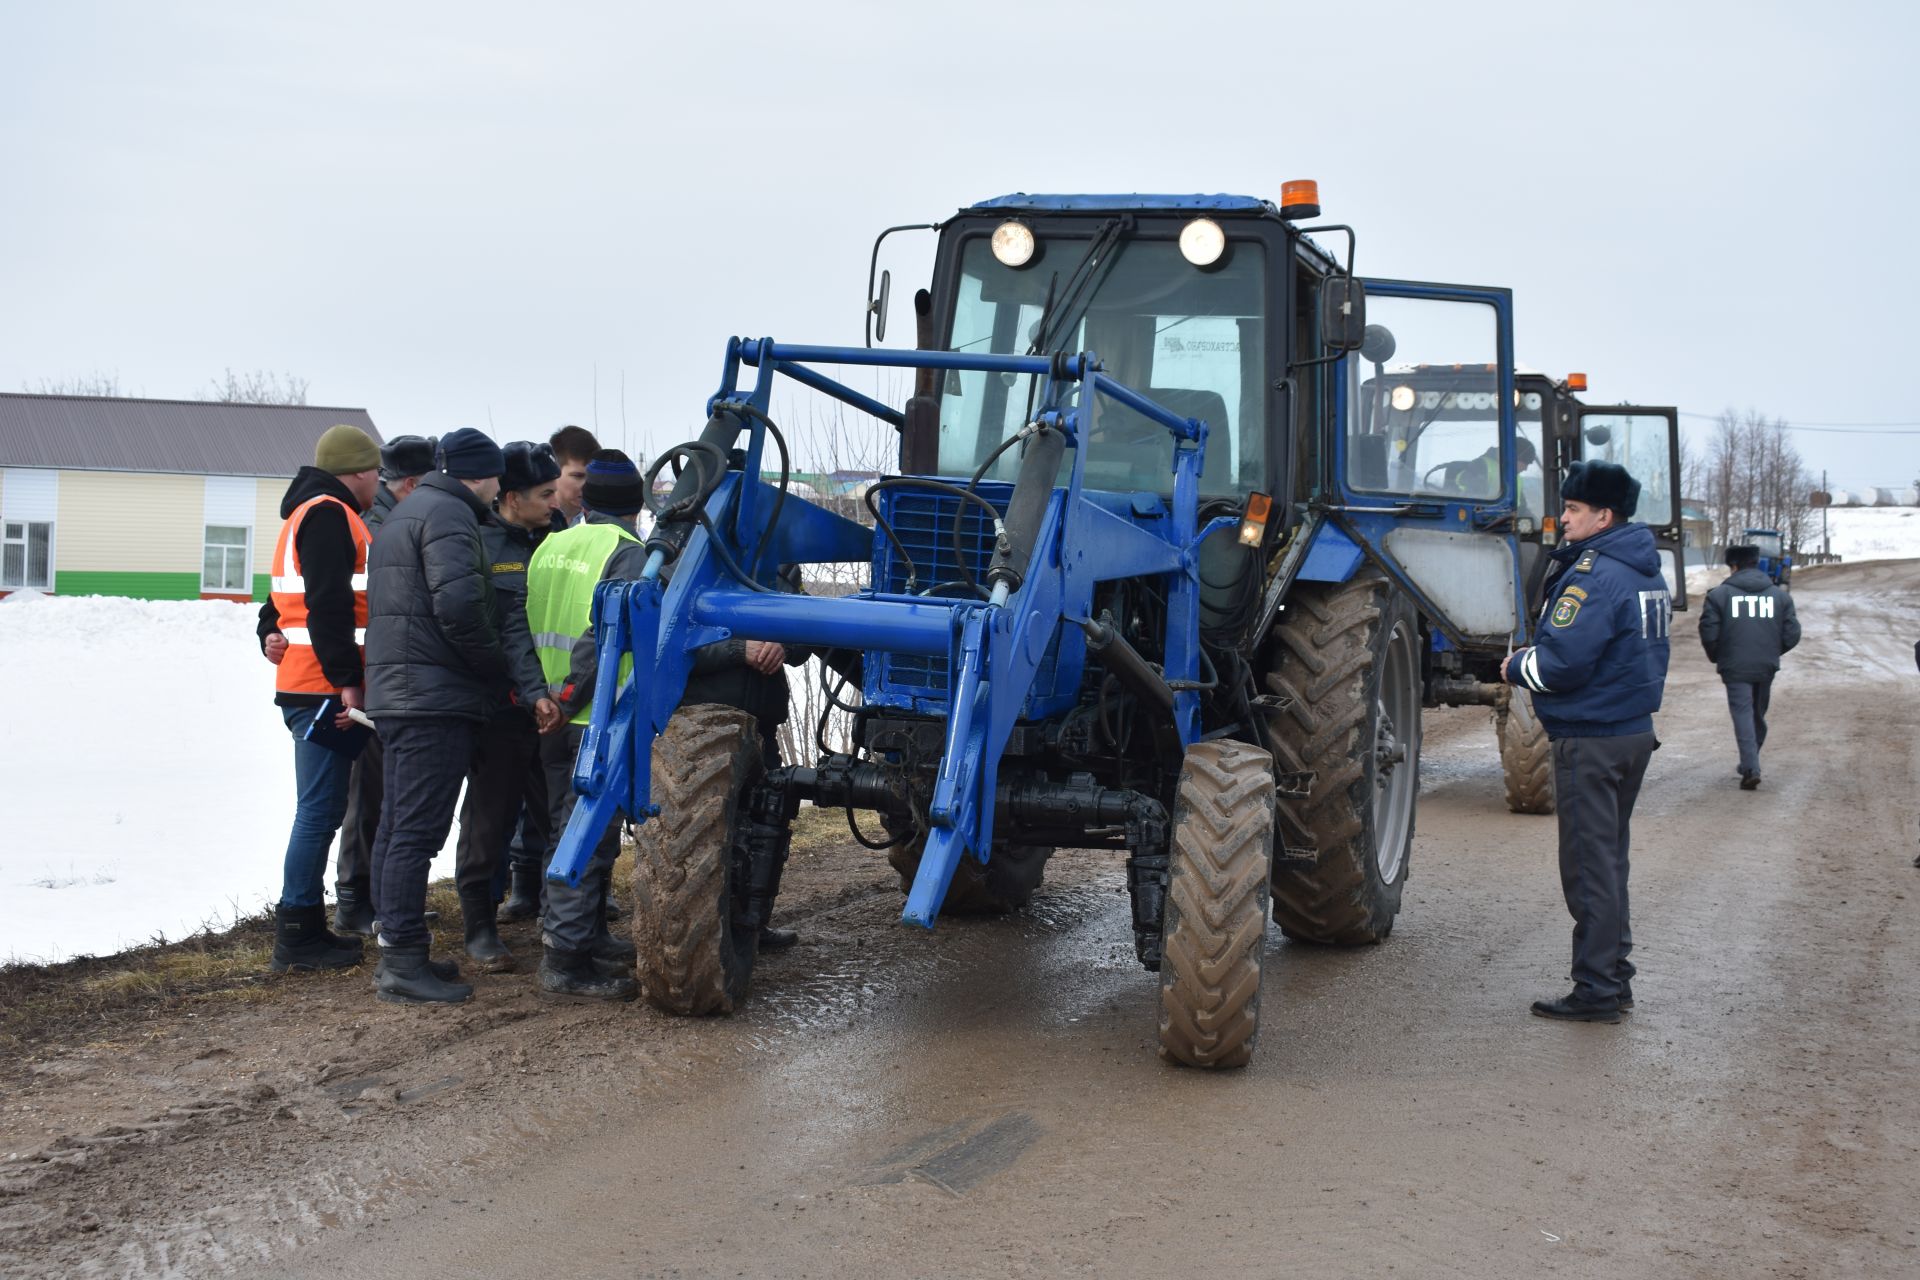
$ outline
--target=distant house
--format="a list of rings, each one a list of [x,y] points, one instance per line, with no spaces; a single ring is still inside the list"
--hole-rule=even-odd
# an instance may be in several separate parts
[[[60,594],[95,594],[157,599],[265,599],[286,485],[301,465],[310,465],[318,436],[337,422],[358,426],[379,442],[380,435],[364,409],[0,393],[0,595],[28,588]]]
[[[1690,566],[1718,563],[1713,544],[1713,523],[1706,499],[1688,498],[1682,501],[1681,516],[1685,563]]]

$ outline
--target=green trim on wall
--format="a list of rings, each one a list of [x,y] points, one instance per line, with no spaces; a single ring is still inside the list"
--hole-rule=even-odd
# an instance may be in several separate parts
[[[91,572],[63,570],[56,572],[54,592],[60,595],[102,595],[157,600],[196,600],[202,596],[200,575],[195,573]],[[255,599],[264,599],[269,579],[263,575],[254,575]]]

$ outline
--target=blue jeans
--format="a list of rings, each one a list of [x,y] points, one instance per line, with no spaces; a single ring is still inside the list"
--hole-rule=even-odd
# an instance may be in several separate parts
[[[297,806],[284,861],[280,907],[287,908],[322,906],[324,878],[330,848],[345,815],[352,761],[339,752],[302,740],[318,709],[316,705],[280,707],[293,740]]]

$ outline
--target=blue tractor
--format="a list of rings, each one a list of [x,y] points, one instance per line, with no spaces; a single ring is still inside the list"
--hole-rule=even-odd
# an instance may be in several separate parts
[[[657,506],[643,578],[601,586],[595,613],[603,672],[631,652],[636,679],[600,686],[574,778],[582,797],[549,874],[577,878],[597,833],[620,811],[640,822],[634,925],[643,994],[674,1014],[728,1013],[743,1000],[801,804],[847,809],[902,874],[906,923],[931,928],[941,912],[1018,909],[1034,892],[1055,849],[1110,850],[1124,857],[1136,956],[1158,979],[1159,1051],[1173,1062],[1211,1069],[1244,1066],[1255,1048],[1268,917],[1290,938],[1326,945],[1376,944],[1392,930],[1409,870],[1423,707],[1436,677],[1434,636],[1460,654],[1503,650],[1527,631],[1516,541],[1511,297],[1506,290],[1355,278],[1352,228],[1300,225],[1320,213],[1310,184],[1290,184],[1281,205],[1244,196],[1009,196],[980,202],[929,228],[938,236],[931,284],[915,296],[915,347],[883,347],[891,277],[871,292],[869,346],[853,349],[731,339],[702,435],[660,457],[679,474]],[[693,650],[731,635],[806,647],[822,657],[853,742],[802,763],[768,760],[753,718],[728,706],[682,704]],[[782,378],[841,401],[898,433],[900,469],[865,492],[872,525],[786,492],[791,459],[770,409]],[[904,405],[885,404],[825,370],[867,366],[916,371]],[[865,584],[847,596],[806,595],[807,565],[864,565]]]
[[[1743,535],[1746,542],[1758,549],[1760,556],[1758,568],[1776,584],[1786,585],[1791,581],[1792,555],[1786,550],[1785,539],[1780,531],[1765,529],[1746,529]]]

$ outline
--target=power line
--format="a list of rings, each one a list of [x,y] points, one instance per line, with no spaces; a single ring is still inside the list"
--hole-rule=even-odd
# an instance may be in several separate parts
[[[1920,422],[1848,423],[1798,423],[1789,421],[1784,424],[1789,430],[1830,433],[1877,434],[1894,435],[1920,435]],[[1713,422],[1719,421],[1722,415],[1678,411],[1680,417]]]

